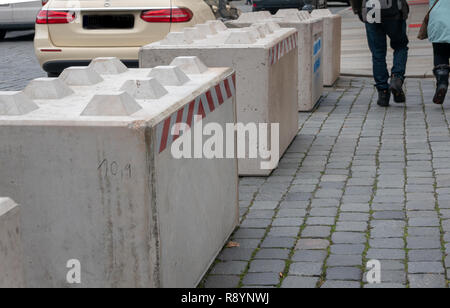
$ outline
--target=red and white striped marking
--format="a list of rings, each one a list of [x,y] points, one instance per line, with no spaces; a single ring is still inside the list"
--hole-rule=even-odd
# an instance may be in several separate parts
[[[202,94],[157,125],[157,142],[158,152],[161,153],[171,145],[175,140],[181,136],[181,132],[175,135],[171,134],[173,125],[186,124],[190,127],[192,127],[195,116],[200,115],[203,119],[209,114],[213,112],[226,101],[235,96],[236,90],[236,74],[234,73]]]
[[[294,49],[298,47],[298,35],[294,34],[285,39],[270,49],[269,54],[269,61],[271,65],[273,65],[277,63],[283,56],[287,54]]]

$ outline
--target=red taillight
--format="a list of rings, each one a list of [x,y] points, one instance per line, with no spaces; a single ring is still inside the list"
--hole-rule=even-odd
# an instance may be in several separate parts
[[[66,24],[70,23],[74,21],[76,17],[75,12],[65,11],[64,11],[63,11],[41,10],[38,15],[36,21],[37,24]]]
[[[193,17],[193,13],[190,9],[186,8],[175,8],[171,9],[155,9],[149,10],[142,12],[141,17],[144,21],[152,23],[168,23],[172,22],[176,23],[187,22],[191,21]]]

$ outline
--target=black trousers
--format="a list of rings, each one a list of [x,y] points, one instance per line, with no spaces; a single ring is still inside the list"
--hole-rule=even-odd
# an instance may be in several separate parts
[[[433,43],[434,59],[434,64],[435,66],[442,65],[449,65],[450,53],[450,44],[448,43]]]

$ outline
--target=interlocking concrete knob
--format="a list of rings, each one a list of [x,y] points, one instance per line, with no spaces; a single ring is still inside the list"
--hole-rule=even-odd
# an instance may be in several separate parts
[[[179,67],[185,74],[202,74],[208,71],[208,67],[197,57],[196,56],[193,56],[189,57],[178,57],[173,60],[170,65],[173,66]]]
[[[66,84],[70,86],[85,86],[94,85],[103,81],[103,78],[91,67],[73,67],[65,69],[59,78]]]
[[[275,15],[275,17],[298,17],[300,11],[297,9],[280,9]]]
[[[26,95],[21,92],[0,92],[0,115],[6,115],[10,116],[27,114],[39,108],[33,101],[29,99]]]
[[[279,24],[275,22],[271,21],[267,22],[266,24],[272,32],[275,32],[280,30],[281,28]]]
[[[94,96],[86,107],[81,114],[83,116],[129,116],[133,114],[142,109],[142,108],[135,100],[131,95],[125,92],[118,92],[113,94],[110,93],[106,94],[98,94]]]
[[[246,30],[234,31],[231,32],[225,42],[225,44],[253,44],[257,42],[259,34],[257,30],[255,29],[250,30],[250,29]]]
[[[165,39],[161,41],[161,44],[168,45],[182,45],[186,44],[188,45],[193,43],[192,35],[188,35],[184,32],[170,32],[165,38]]]
[[[163,86],[181,86],[185,84],[191,80],[179,67],[175,66],[160,66],[152,69],[147,77],[152,77],[157,79]]]
[[[124,84],[120,89],[120,91],[124,91],[126,92],[136,99],[159,99],[169,93],[155,78],[144,78],[146,79],[127,80]]]
[[[271,18],[272,15],[267,11],[261,11],[259,12],[255,12],[245,13],[241,14],[238,20],[240,22],[257,22],[262,20]]]
[[[333,15],[331,11],[328,9],[316,9],[318,10],[314,10],[311,14],[312,17],[316,17],[317,18],[331,16]]]
[[[311,18],[311,14],[307,11],[298,11],[298,16],[300,20],[300,21],[307,20]]]
[[[215,25],[211,24],[197,24],[195,27],[202,33],[207,36],[208,35],[214,35],[218,33],[218,32],[216,29]]]
[[[96,72],[101,75],[114,75],[123,73],[127,71],[128,69],[120,60],[114,57],[100,57],[102,58],[97,58],[92,61],[89,66],[91,68]]]
[[[74,93],[61,79],[57,78],[39,78],[31,81],[24,91],[25,94],[32,99],[60,99],[70,95]]]
[[[222,32],[227,30],[227,28],[225,24],[222,21],[218,20],[213,20],[206,22],[206,23],[214,26],[217,32]]]
[[[269,27],[264,23],[259,23],[255,24],[252,24],[251,27],[252,28],[256,29],[259,32],[260,38],[264,38],[268,35],[272,34],[273,32],[271,28]]]
[[[206,39],[208,37],[198,29],[194,27],[188,27],[183,30],[188,39],[193,41],[198,40]]]

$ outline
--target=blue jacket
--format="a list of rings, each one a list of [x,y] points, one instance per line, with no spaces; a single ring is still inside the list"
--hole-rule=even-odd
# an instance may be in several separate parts
[[[428,28],[428,32],[429,40],[433,43],[450,43],[450,0],[440,0],[431,12],[430,17]],[[430,7],[434,4],[436,0],[430,0]]]

